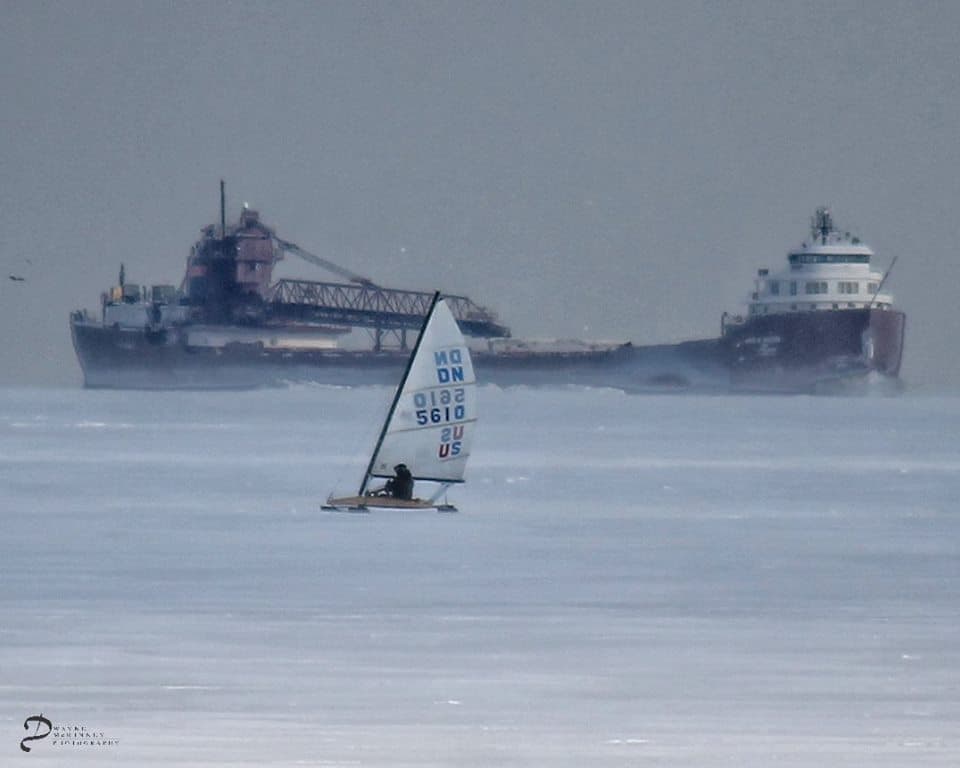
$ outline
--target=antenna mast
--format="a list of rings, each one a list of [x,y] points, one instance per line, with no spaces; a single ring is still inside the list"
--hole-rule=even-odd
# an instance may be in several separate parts
[[[225,213],[225,183],[222,178],[220,181],[220,209],[221,219],[221,239],[226,239]]]
[[[826,244],[827,238],[830,233],[834,229],[833,224],[832,217],[828,208],[824,206],[817,208],[812,223],[812,233],[814,240],[819,238],[822,244]]]

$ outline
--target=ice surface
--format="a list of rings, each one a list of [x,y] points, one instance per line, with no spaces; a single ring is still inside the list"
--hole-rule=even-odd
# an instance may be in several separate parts
[[[450,492],[462,513],[323,514],[318,506],[331,490],[354,492],[389,400],[388,389],[303,388],[239,393],[138,393],[53,390],[0,390],[0,577],[0,752],[33,765],[610,766],[957,766],[960,755],[960,399],[871,399],[631,396],[604,390],[553,391],[480,389],[481,423],[465,485]],[[42,713],[56,724],[79,724],[120,744],[82,747],[35,741],[29,758],[19,751],[25,717]]]

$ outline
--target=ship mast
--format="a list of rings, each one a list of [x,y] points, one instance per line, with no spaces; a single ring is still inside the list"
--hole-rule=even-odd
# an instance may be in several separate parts
[[[833,222],[831,214],[827,207],[823,206],[817,208],[811,223],[812,235],[814,240],[819,238],[822,244],[826,244],[828,235],[834,230]]]
[[[220,182],[221,224],[221,239],[226,239],[225,209],[225,182],[221,178]]]

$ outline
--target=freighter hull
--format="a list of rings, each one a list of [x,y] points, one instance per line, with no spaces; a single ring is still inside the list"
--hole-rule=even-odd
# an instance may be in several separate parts
[[[849,385],[855,389],[867,382],[874,382],[878,390],[898,388],[905,329],[905,315],[899,311],[861,308],[759,316],[729,330],[724,338],[732,389],[741,391],[794,392],[842,391]]]
[[[331,349],[272,350],[253,344],[232,343],[219,347],[190,346],[175,328],[154,336],[141,329],[115,328],[75,317],[71,322],[72,337],[87,388],[162,389],[239,389],[307,382],[331,385],[388,385],[395,382],[409,354],[399,349],[386,351]],[[675,390],[695,386],[699,389],[725,388],[726,377],[717,340],[640,348],[626,344],[591,350],[497,352],[480,349],[472,352],[479,382],[506,386],[607,386],[624,389]]]
[[[868,375],[895,381],[902,351],[904,320],[900,312],[863,310],[796,314],[791,316],[758,318],[727,333],[723,338],[653,346],[622,345],[593,350],[499,352],[481,349],[473,352],[478,381],[503,386],[607,386],[634,392],[804,392],[831,391],[838,384],[861,381]],[[153,334],[144,330],[109,327],[75,315],[71,322],[72,336],[88,388],[209,389],[248,388],[306,382],[334,385],[387,385],[395,381],[407,355],[402,350],[382,351],[330,349],[269,349],[257,344],[229,343],[216,347],[188,345],[187,335],[174,328]]]

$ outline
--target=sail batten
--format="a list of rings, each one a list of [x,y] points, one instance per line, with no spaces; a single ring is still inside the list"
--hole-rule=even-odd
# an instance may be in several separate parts
[[[409,427],[395,430],[392,434],[399,434],[405,432],[411,432],[425,430],[423,427]],[[476,418],[472,419],[467,419],[455,422],[450,422],[448,426],[452,425],[453,426],[468,424],[472,424],[476,422]],[[438,426],[437,429],[441,429]]]

